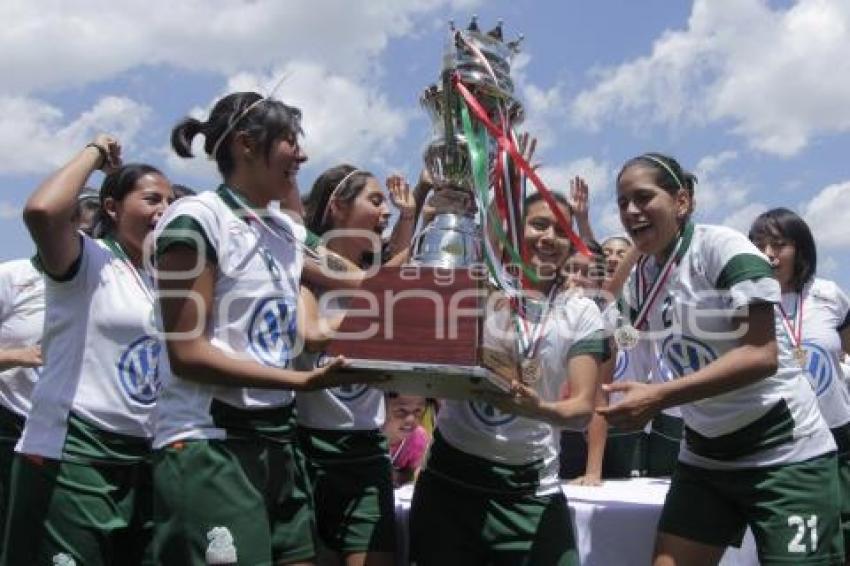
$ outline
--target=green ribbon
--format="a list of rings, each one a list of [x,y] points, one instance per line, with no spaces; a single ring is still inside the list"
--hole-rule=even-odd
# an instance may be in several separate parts
[[[527,277],[535,284],[539,281],[536,273],[526,265],[517,251],[510,243],[506,234],[502,228],[500,220],[490,208],[488,197],[489,182],[488,169],[488,162],[486,158],[486,134],[483,128],[475,129],[471,120],[467,105],[461,101],[460,110],[464,132],[470,154],[473,176],[473,182],[478,192],[481,204],[479,212],[482,227],[492,226],[498,240],[503,245],[515,264],[520,266]],[[489,248],[483,245],[485,263],[493,276],[497,279],[493,259],[489,257]],[[488,213],[490,218],[490,223],[485,222]]]

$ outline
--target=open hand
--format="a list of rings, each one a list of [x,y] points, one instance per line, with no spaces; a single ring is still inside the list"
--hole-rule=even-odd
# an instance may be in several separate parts
[[[624,393],[624,396],[620,402],[604,407],[597,407],[596,412],[605,418],[609,424],[623,430],[640,430],[661,410],[661,399],[658,393],[658,385],[630,381],[603,385],[603,390],[608,393]]]
[[[416,201],[409,185],[403,176],[396,174],[392,174],[386,180],[386,184],[392,204],[398,209],[402,216],[411,215],[415,212],[416,206]]]
[[[569,200],[572,211],[577,220],[587,220],[589,212],[588,201],[589,193],[589,189],[585,180],[579,176],[575,176],[570,182],[570,198]]]

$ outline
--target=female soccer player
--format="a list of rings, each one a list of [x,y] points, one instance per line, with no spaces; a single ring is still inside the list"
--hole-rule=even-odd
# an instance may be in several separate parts
[[[173,197],[169,181],[156,169],[148,165],[120,165],[120,144],[110,136],[100,135],[47,180],[28,198],[23,217],[38,249],[38,261],[45,274],[46,308],[42,351],[46,364],[33,392],[32,408],[16,450],[5,546],[4,564],[63,564],[70,560],[79,564],[120,562],[141,563],[150,561],[149,544],[151,530],[150,445],[153,429],[151,415],[160,386],[158,368],[161,346],[155,330],[153,291],[144,267],[143,242]],[[79,190],[97,168],[109,172],[100,188],[99,240],[77,232],[75,218]]]
[[[530,286],[543,300],[520,299],[519,309],[503,308],[488,313],[488,325],[495,330],[517,329],[505,335],[516,342],[515,359],[525,384],[515,383],[514,396],[494,397],[472,401],[445,401],[439,414],[433,445],[416,485],[411,510],[411,558],[421,566],[448,564],[578,564],[578,559],[568,507],[558,480],[558,427],[584,428],[593,411],[600,357],[604,352],[603,325],[599,309],[589,298],[577,297],[555,301],[561,282],[558,276],[569,254],[569,242],[546,203],[536,195],[527,200],[524,230],[524,249],[528,250],[530,264],[540,275]],[[568,379],[571,397],[562,401],[560,391]],[[557,204],[568,219],[571,214],[565,200]]]
[[[684,441],[659,523],[654,562],[658,566],[672,564],[717,564],[726,546],[740,544],[747,524],[753,530],[761,563],[836,563],[844,559],[838,513],[838,483],[834,441],[817,410],[816,400],[800,369],[778,365],[772,306],[780,301],[780,288],[765,257],[742,235],[728,228],[691,223],[695,179],[670,157],[651,152],[627,161],[617,178],[617,198],[622,223],[642,255],[625,291],[630,311],[629,322],[618,329],[622,343],[634,345],[635,328],[642,333],[632,361],[633,375],[649,374],[646,361],[660,355],[677,378],[658,384],[619,382],[607,388],[626,394],[620,402],[599,410],[613,425],[639,429],[662,409],[680,404],[685,426]]]
[[[395,548],[394,502],[391,469],[386,440],[381,431],[385,416],[384,392],[365,385],[351,385],[312,392],[299,392],[297,396],[300,445],[306,456],[312,483],[318,533],[324,545],[339,555],[348,566],[366,564],[393,564]],[[326,242],[328,249],[361,268],[389,260],[392,253],[405,253],[408,247],[414,219],[415,203],[402,177],[392,176],[386,180],[391,202],[400,212],[391,248],[382,245],[382,236],[391,214],[387,199],[375,175],[350,165],[339,165],[326,170],[316,180],[306,202],[306,226],[314,235],[325,236],[335,230],[335,236]],[[329,318],[345,310],[344,300],[331,299],[321,314]],[[298,367],[307,370],[314,369],[319,356],[305,351],[297,360]],[[312,291],[320,298],[325,290],[314,287]]]
[[[838,448],[842,522],[844,531],[845,552],[850,546],[850,396],[839,361],[843,352],[850,352],[850,299],[834,282],[816,277],[817,257],[814,239],[806,222],[795,213],[785,208],[775,208],[756,217],[748,236],[768,258],[782,289],[782,302],[775,308],[777,340],[785,346],[781,352],[794,354],[779,360],[792,367],[801,368],[817,396],[820,410],[829,427]]]
[[[343,362],[337,358],[324,368],[298,373],[290,367],[303,342],[298,336],[310,328],[299,324],[298,300],[305,231],[279,208],[297,209],[300,202],[296,179],[299,167],[307,158],[299,146],[301,111],[278,101],[249,91],[227,95],[215,104],[206,122],[187,117],[172,131],[172,146],[181,157],[191,157],[191,142],[198,133],[205,137],[204,150],[216,162],[224,180],[217,190],[181,198],[161,221],[156,234],[158,280],[168,355],[163,361],[164,388],[158,405],[154,463],[156,563],[171,565],[215,563],[284,564],[310,562],[316,554],[311,531],[312,518],[305,479],[296,464],[293,390],[337,385],[331,371]]]

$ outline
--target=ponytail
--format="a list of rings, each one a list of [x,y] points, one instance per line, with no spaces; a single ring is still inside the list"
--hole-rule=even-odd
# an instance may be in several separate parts
[[[174,127],[171,134],[171,144],[173,149],[180,157],[187,158],[193,157],[191,147],[193,138],[204,130],[204,123],[195,118],[187,117]]]

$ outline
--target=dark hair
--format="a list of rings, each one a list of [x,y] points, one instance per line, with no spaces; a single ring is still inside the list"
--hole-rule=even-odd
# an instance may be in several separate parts
[[[229,148],[232,141],[237,133],[245,133],[254,141],[262,146],[267,159],[275,141],[282,137],[289,139],[294,142],[298,135],[302,134],[300,110],[277,100],[265,98],[254,92],[237,92],[225,96],[215,104],[206,123],[191,117],[185,118],[173,128],[171,136],[172,147],[179,156],[186,158],[192,157],[191,142],[198,133],[205,136],[204,149],[207,154],[216,160],[219,171],[226,179],[234,170],[234,161]]]
[[[798,292],[814,277],[817,266],[817,255],[815,242],[807,223],[796,213],[784,207],[770,209],[758,216],[754,221],[749,232],[749,239],[754,242],[771,238],[779,237],[790,240],[794,244],[795,250],[795,258],[791,283]]]
[[[584,241],[586,246],[592,255],[591,261],[594,266],[604,274],[606,267],[606,261],[603,249],[600,243],[595,240],[592,239]]]
[[[573,215],[573,209],[566,197],[562,194],[553,192],[551,195],[557,202],[565,206],[568,210],[571,216]],[[525,207],[526,211],[531,205],[543,200],[543,195],[539,192],[535,192],[525,198]]]
[[[655,172],[655,183],[669,193],[675,195],[681,187],[693,198],[695,185],[698,181],[696,176],[682,168],[680,164],[671,156],[655,152],[650,152],[630,159],[623,165],[617,176],[617,183],[628,168],[637,165],[652,168]]]
[[[174,183],[172,186],[172,190],[174,194],[175,200],[188,196],[192,196],[196,195],[196,191],[191,188],[181,184]]]
[[[98,238],[111,234],[115,228],[114,220],[106,213],[104,205],[106,199],[111,198],[116,201],[123,201],[126,196],[135,189],[139,179],[148,174],[153,174],[165,177],[161,171],[151,165],[139,163],[130,163],[123,166],[104,177],[99,194],[100,206],[94,222],[93,236]]]
[[[330,215],[326,214],[326,210],[330,205],[331,196],[344,203],[350,203],[361,193],[369,179],[375,177],[372,173],[357,168],[349,164],[342,164],[326,170],[317,178],[304,202],[305,208],[305,224],[308,230],[317,235],[321,235],[331,229]],[[340,184],[344,179],[344,183]]]

